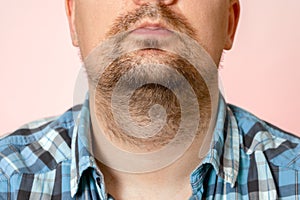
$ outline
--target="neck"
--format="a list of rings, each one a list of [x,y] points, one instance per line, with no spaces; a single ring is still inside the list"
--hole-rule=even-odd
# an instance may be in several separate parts
[[[92,135],[93,149],[94,157],[98,160],[98,165],[104,176],[107,192],[114,196],[117,200],[130,199],[153,199],[157,200],[162,199],[188,199],[192,193],[190,182],[190,175],[195,168],[200,164],[202,156],[207,154],[208,149],[206,145],[210,144],[212,134],[211,115],[215,116],[216,112],[201,111],[201,118],[194,134],[191,131],[182,135],[185,136],[178,139],[176,133],[171,129],[162,130],[161,135],[164,136],[168,134],[172,136],[176,136],[174,144],[164,148],[153,146],[154,141],[141,140],[131,141],[126,140],[127,137],[122,137],[127,134],[121,132],[114,133],[113,131],[117,125],[109,125],[113,120],[113,116],[107,117],[109,112],[104,109],[110,108],[105,104],[99,102],[100,97],[96,99],[90,98],[90,110],[93,134]],[[197,119],[192,115],[184,115],[188,118],[185,122],[190,126]],[[160,144],[172,141],[173,137],[169,138],[158,137]],[[101,112],[96,112],[95,105],[101,105]],[[186,141],[191,141],[182,149],[182,143]],[[195,136],[190,140],[189,135]],[[197,112],[192,109],[190,113]],[[203,105],[200,109],[206,108]],[[170,101],[161,101],[165,103]],[[173,122],[172,120],[167,122]]]
[[[199,147],[202,144],[203,138],[197,137],[194,141],[191,147],[187,150],[185,154],[175,162],[168,166],[162,169],[146,173],[132,173],[124,172],[110,168],[97,160],[97,164],[104,176],[107,192],[115,198],[119,200],[128,199],[150,199],[148,200],[171,199],[177,200],[188,199],[192,194],[192,189],[190,183],[190,175],[195,168],[200,164],[201,160],[199,157]]]
[[[104,176],[107,192],[115,198],[119,200],[128,199],[147,199],[151,200],[170,199],[178,200],[187,199],[192,195],[192,189],[190,183],[190,175],[196,167],[200,164],[202,156],[206,155],[211,139],[212,134],[202,134],[201,131],[212,133],[211,129],[207,131],[209,122],[206,127],[200,125],[199,132],[185,151],[178,157],[173,160],[169,160],[170,153],[158,152],[158,154],[152,157],[143,151],[141,155],[137,153],[127,153],[130,148],[131,142],[123,141],[118,147],[114,146],[115,139],[108,136],[110,131],[100,122],[94,111],[93,104],[90,104],[91,118],[93,134],[92,133],[93,152],[99,167]],[[178,149],[172,148],[171,153]],[[127,148],[121,149],[125,146]]]

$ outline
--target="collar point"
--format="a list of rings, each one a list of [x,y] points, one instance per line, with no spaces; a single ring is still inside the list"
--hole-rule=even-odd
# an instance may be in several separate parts
[[[71,196],[73,199],[78,191],[78,189],[77,178],[76,178],[72,180],[71,179],[70,186],[71,190],[70,188]]]
[[[237,178],[237,173],[231,174],[224,173],[223,175],[225,182],[229,183],[232,189],[233,188],[234,188],[236,184]]]

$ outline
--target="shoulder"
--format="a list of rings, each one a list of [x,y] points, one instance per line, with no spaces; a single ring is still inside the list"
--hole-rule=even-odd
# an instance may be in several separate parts
[[[267,160],[271,163],[276,166],[287,168],[294,170],[300,170],[300,138],[293,134],[285,131],[265,121],[260,119],[254,115],[247,111],[239,107],[228,104],[233,113],[237,121],[238,126],[240,135],[242,139],[242,146],[244,150],[247,154],[251,154],[258,151],[263,152]]]
[[[71,139],[75,122],[73,121],[80,110],[81,106],[75,106],[67,111],[62,115],[58,117],[44,119],[32,122],[23,126],[19,129],[8,135],[0,139],[0,176],[10,177],[14,174],[19,173],[21,174],[26,173],[36,174],[34,173],[44,173],[56,168],[59,163],[70,158]]]

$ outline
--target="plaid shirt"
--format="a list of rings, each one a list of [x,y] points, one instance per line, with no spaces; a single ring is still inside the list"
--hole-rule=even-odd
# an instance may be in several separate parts
[[[208,154],[195,170],[191,173],[190,180],[193,196],[189,199],[261,199],[265,200],[284,199],[300,199],[300,149],[300,139],[283,131],[259,119],[247,112],[237,107],[226,104],[222,98],[220,102],[217,123]],[[0,140],[0,199],[8,200],[13,199],[61,199],[65,200],[70,199],[114,199],[106,193],[103,176],[97,167],[94,159],[91,155],[90,136],[90,121],[88,99],[82,106],[76,106],[57,118],[31,123]]]

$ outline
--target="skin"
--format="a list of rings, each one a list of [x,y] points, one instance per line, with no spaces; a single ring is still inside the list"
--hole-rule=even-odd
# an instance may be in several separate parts
[[[104,0],[66,0],[66,11],[69,22],[70,31],[73,45],[79,47],[82,59],[85,59],[88,55],[99,43],[108,37],[108,33],[117,18],[121,15],[137,8],[144,4],[156,4],[161,3],[170,8],[175,13],[182,15],[195,31],[196,41],[203,46],[218,67],[223,50],[228,50],[232,47],[238,22],[240,9],[238,0],[167,0],[163,1],[155,0],[114,0],[110,1]],[[171,165],[158,171],[142,174],[133,174],[120,172],[109,168],[103,165],[99,161],[98,165],[105,177],[107,191],[119,200],[126,199],[169,199],[172,195],[172,199],[188,199],[191,195],[191,187],[189,183],[189,177],[191,172],[196,168],[200,161],[197,155],[203,138],[198,137],[187,152],[177,161]],[[177,196],[173,198],[172,194]]]
[[[231,49],[233,43],[238,21],[240,8],[238,0],[171,0],[161,1],[168,6],[174,11],[183,15],[194,28],[198,36],[198,41],[206,48],[217,65],[219,63],[223,49],[227,50]],[[73,45],[80,48],[81,55],[83,59],[87,56],[94,47],[96,47],[99,42],[105,39],[107,32],[112,25],[117,16],[127,11],[132,10],[146,3],[154,3],[161,2],[158,0],[119,0],[115,1],[95,0],[66,0],[66,6],[67,16],[69,21],[70,29]]]

